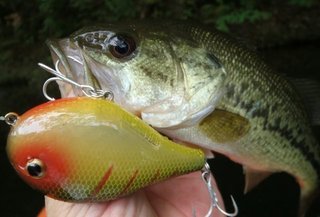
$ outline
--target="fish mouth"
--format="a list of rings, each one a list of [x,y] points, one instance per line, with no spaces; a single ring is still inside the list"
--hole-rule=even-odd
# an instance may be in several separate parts
[[[88,95],[87,90],[89,90],[81,87],[89,88],[90,91],[94,90],[96,92],[111,93],[114,98],[116,92],[117,98],[120,96],[118,86],[120,85],[115,82],[116,79],[111,75],[115,74],[114,70],[107,66],[101,64],[95,61],[87,55],[85,53],[79,45],[69,39],[64,39],[60,40],[47,40],[47,44],[50,50],[51,56],[56,69],[56,72],[61,75],[79,85],[73,85],[67,82],[64,82],[59,80],[57,81],[59,88],[62,99],[63,98]],[[99,82],[102,80],[104,82]],[[100,77],[103,76],[103,79]]]

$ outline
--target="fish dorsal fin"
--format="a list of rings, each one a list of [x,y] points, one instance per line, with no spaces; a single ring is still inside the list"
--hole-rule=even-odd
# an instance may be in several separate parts
[[[320,82],[314,80],[302,78],[289,78],[289,79],[301,96],[303,100],[304,104],[306,108],[311,121],[312,125],[320,125]]]
[[[223,110],[215,109],[212,113],[201,121],[199,126],[202,132],[206,134],[210,139],[217,143],[224,144],[236,141],[242,137],[247,133],[250,128],[250,124],[247,119],[237,114]]]
[[[245,194],[252,190],[255,187],[272,174],[272,172],[268,172],[256,170],[249,168],[245,166],[243,166],[243,170],[245,175],[245,185],[244,192]]]

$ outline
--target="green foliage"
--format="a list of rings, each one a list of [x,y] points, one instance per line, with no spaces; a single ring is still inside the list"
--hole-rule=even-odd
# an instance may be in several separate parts
[[[258,21],[266,20],[266,19],[270,18],[271,14],[271,13],[253,9],[244,9],[237,11],[233,11],[225,15],[220,17],[217,19],[216,24],[217,28],[223,31],[227,31],[229,30],[228,25],[231,24],[239,24],[243,23],[247,21],[251,23]]]
[[[201,11],[202,15],[205,19],[207,23],[214,23],[219,30],[225,31],[229,31],[228,26],[234,24],[241,24],[247,22],[253,23],[261,21],[266,20],[272,16],[272,12],[259,9],[259,5],[257,1],[249,0],[240,0],[236,1],[224,0],[218,0],[214,3],[207,4],[202,6]]]
[[[8,39],[3,41],[0,45],[0,50],[2,50],[0,57],[0,62],[4,62],[8,59],[13,55],[13,50],[10,49],[12,45],[16,44],[17,42],[14,38],[12,39]]]
[[[0,63],[12,58],[13,52],[11,48],[15,46],[28,45],[43,43],[49,37],[63,37],[84,26],[121,20],[128,19],[157,18],[155,19],[189,19],[211,24],[224,31],[228,31],[230,25],[241,24],[246,22],[255,23],[269,19],[273,13],[272,8],[274,4],[281,4],[276,0],[213,0],[137,0],[30,0],[26,1],[18,0],[2,0],[0,3],[0,39],[2,43],[0,46]],[[280,3],[286,7],[294,5],[299,7],[311,6],[317,0],[287,0]]]
[[[199,1],[191,0],[91,0],[30,0],[26,1],[16,0],[5,0],[0,2],[0,37],[13,38],[19,39],[20,43],[34,43],[45,40],[48,36],[53,37],[60,37],[69,34],[80,27],[97,23],[103,23],[125,19],[157,18],[176,19],[189,19],[198,20],[205,23],[212,23],[221,29],[227,31],[229,25],[247,22],[257,22],[268,19],[272,14],[269,6],[278,2],[274,0],[267,1],[263,0],[256,1],[252,0],[214,0],[216,1],[204,0]],[[310,6],[316,0],[286,0],[283,4],[297,5],[302,6]],[[16,19],[20,19],[20,22],[12,20],[11,15],[16,15]]]
[[[289,4],[294,5],[296,5],[304,7],[308,7],[312,6],[315,2],[317,0],[289,0]]]
[[[22,40],[22,43],[33,43],[48,37],[61,37],[83,26],[95,23],[102,23],[124,19],[156,18],[189,19],[199,20],[207,23],[216,20],[217,25],[226,29],[226,25],[235,23],[235,20],[248,21],[252,22],[262,19],[266,19],[266,13],[255,8],[256,4],[252,1],[236,0],[238,1],[222,0],[211,1],[207,0],[198,1],[190,0],[168,0],[164,1],[156,0],[30,0],[26,1],[16,0],[7,0],[7,3],[0,3],[0,15],[0,34],[8,37],[9,35]],[[15,21],[7,18],[15,13],[21,21],[19,24],[14,24]]]

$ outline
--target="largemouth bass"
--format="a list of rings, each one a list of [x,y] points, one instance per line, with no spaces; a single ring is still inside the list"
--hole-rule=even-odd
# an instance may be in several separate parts
[[[161,23],[135,23],[113,24],[82,29],[65,39],[48,41],[54,63],[60,62],[58,68],[66,76],[82,84],[88,84],[97,89],[107,90],[113,93],[115,102],[128,111],[138,116],[163,134],[174,140],[199,146],[206,150],[218,152],[243,165],[246,175],[246,192],[272,173],[283,171],[294,176],[301,187],[300,200],[300,216],[304,214],[319,188],[320,162],[320,148],[313,134],[311,126],[300,97],[291,84],[281,76],[276,73],[255,54],[228,36],[217,31],[195,25],[170,22]],[[73,87],[60,83],[60,90],[63,97],[82,95],[81,91]]]

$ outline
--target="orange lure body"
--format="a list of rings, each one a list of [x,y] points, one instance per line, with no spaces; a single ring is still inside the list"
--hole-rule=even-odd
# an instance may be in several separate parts
[[[67,201],[108,201],[129,194],[149,185],[169,178],[201,169],[205,163],[204,153],[200,150],[177,144],[164,137],[137,117],[125,111],[112,102],[107,100],[82,97],[76,98],[60,99],[40,105],[28,111],[20,117],[12,128],[8,137],[7,152],[12,165],[21,177],[31,186],[54,198]]]

